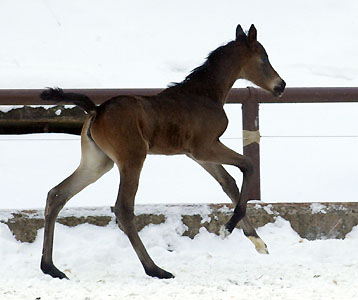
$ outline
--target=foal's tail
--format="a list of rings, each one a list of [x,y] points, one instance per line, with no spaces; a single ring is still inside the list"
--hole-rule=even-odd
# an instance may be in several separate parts
[[[40,96],[41,99],[58,103],[74,104],[80,107],[87,112],[87,113],[92,114],[96,113],[96,106],[94,102],[87,96],[83,94],[70,93],[66,93],[60,88],[48,88],[41,93]]]

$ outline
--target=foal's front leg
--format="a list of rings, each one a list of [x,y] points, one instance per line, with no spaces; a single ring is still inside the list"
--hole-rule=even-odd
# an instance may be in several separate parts
[[[240,193],[234,178],[226,171],[222,165],[210,163],[197,162],[221,185],[223,190],[235,205],[239,202],[240,197]],[[245,236],[254,244],[255,248],[259,253],[264,254],[268,254],[268,250],[266,245],[262,239],[258,235],[255,229],[252,225],[248,217],[245,215],[240,222],[244,232]]]
[[[242,171],[243,175],[243,180],[242,184],[241,193],[235,207],[234,212],[232,216],[225,226],[225,234],[229,235],[237,225],[239,221],[245,218],[246,213],[246,209],[251,181],[254,170],[253,164],[249,158],[243,155],[241,155],[230,149],[224,145],[219,141],[217,141],[210,145],[206,145],[202,144],[199,149],[194,149],[191,155],[194,159],[200,163],[204,163],[223,164],[232,165],[238,167]]]

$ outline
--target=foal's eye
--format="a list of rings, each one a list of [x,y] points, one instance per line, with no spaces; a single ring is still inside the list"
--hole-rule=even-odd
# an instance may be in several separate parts
[[[264,57],[263,56],[262,61],[264,64],[268,64],[269,60],[268,61],[268,57]]]

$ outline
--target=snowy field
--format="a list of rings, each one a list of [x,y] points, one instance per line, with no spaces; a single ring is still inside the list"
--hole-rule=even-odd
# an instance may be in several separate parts
[[[258,38],[266,48],[272,64],[286,82],[288,87],[311,86],[358,86],[358,18],[358,2],[353,0],[331,1],[220,1],[197,0],[167,1],[161,0],[141,1],[1,0],[0,5],[0,88],[42,88],[50,85],[68,88],[125,88],[164,87],[170,82],[180,81],[194,68],[201,64],[210,51],[232,39],[238,22],[247,30],[253,22],[258,30]],[[15,241],[5,225],[0,224],[0,299],[179,299],[323,299],[352,300],[358,298],[358,232],[356,227],[344,240],[307,241],[300,238],[291,228],[289,223],[281,219],[260,229],[259,233],[268,245],[271,255],[258,255],[248,241],[238,229],[225,241],[203,230],[194,240],[179,236],[183,225],[171,217],[166,224],[146,227],[140,234],[156,263],[177,275],[173,280],[155,280],[145,275],[126,237],[113,223],[104,228],[86,225],[69,228],[57,225],[54,257],[56,264],[72,279],[68,281],[56,280],[42,274],[39,267],[43,231],[32,245]],[[260,106],[262,181],[262,201],[270,202],[357,201],[358,103],[350,104],[273,104]],[[70,174],[77,166],[80,156],[80,144],[77,137],[57,134],[0,137],[0,209],[43,208],[48,190]],[[186,157],[167,157],[153,156],[146,160],[136,203],[228,202],[215,181]],[[118,171],[114,169],[98,182],[74,198],[67,206],[113,206],[119,180]],[[241,106],[226,105],[230,126],[222,141],[241,153]],[[239,183],[241,178],[240,172],[228,167]],[[238,82],[234,87],[246,87],[248,82]]]
[[[64,299],[98,300],[111,299],[192,299],[222,300],[233,299],[288,299],[292,300],[313,299],[336,300],[358,299],[358,259],[356,253],[358,246],[358,231],[356,227],[344,240],[329,240],[311,241],[303,240],[293,231],[288,222],[279,218],[276,222],[259,229],[259,233],[269,246],[270,255],[257,254],[251,244],[238,229],[228,238],[224,240],[204,230],[192,240],[177,235],[183,228],[175,219],[161,225],[148,226],[141,232],[141,236],[154,260],[162,267],[174,273],[176,279],[166,280],[154,279],[146,276],[126,237],[113,223],[104,228],[90,225],[83,225],[72,228],[57,225],[55,248],[55,261],[60,269],[64,270],[71,280],[53,279],[40,273],[39,266],[42,239],[38,238],[33,244],[19,243],[14,240],[5,225],[0,224],[0,237],[1,241],[0,254],[1,259],[0,278],[0,299],[38,299],[45,300]]]

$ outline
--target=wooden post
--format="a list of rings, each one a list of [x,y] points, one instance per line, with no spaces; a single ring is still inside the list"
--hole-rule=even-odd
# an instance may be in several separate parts
[[[254,170],[253,181],[250,187],[249,200],[261,200],[260,179],[260,148],[259,143],[260,143],[259,120],[259,105],[258,100],[254,97],[250,97],[242,102],[242,112],[243,134],[243,154],[251,158],[254,164]]]

